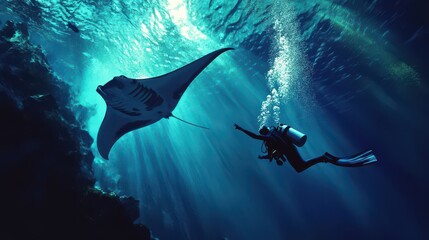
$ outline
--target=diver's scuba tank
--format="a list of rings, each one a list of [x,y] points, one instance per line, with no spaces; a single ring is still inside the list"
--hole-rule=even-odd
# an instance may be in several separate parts
[[[292,143],[297,146],[300,147],[304,145],[307,139],[307,137],[306,135],[291,127],[287,125],[282,124],[278,124],[280,125],[277,127],[278,132],[280,133],[282,137],[286,137],[287,139],[291,140]]]

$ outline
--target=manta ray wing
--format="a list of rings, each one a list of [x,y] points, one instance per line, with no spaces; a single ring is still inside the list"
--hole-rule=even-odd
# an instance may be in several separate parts
[[[166,100],[172,112],[185,91],[192,82],[197,76],[201,72],[218,56],[224,52],[234,48],[223,48],[210,53],[180,68],[164,75],[152,78],[138,80],[143,84],[153,89],[162,95]]]
[[[97,138],[97,146],[100,154],[103,158],[107,160],[110,151],[116,141],[122,136],[127,133],[136,129],[144,127],[149,125],[157,121],[149,119],[139,119],[133,120],[133,119],[118,115],[115,111],[108,107],[105,117],[101,125]]]
[[[199,73],[205,69],[214,59],[222,53],[233,48],[224,48],[208,54],[174,71],[161,76],[145,79],[133,79],[122,76],[116,77],[104,85],[97,88],[97,92],[102,96],[106,103],[107,107],[106,113],[97,136],[97,146],[101,156],[107,160],[110,151],[116,141],[125,134],[131,131],[147,126],[156,122],[163,118],[167,118],[171,116],[173,111],[181,97],[187,88]]]

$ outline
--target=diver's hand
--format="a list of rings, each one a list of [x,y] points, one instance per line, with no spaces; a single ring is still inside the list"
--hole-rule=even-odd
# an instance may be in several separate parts
[[[238,124],[234,124],[235,129],[242,130],[242,126],[241,128]]]

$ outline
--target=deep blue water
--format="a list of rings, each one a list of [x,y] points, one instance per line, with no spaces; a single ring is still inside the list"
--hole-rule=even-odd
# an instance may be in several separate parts
[[[183,119],[210,127],[209,131],[196,128],[172,119],[164,119],[148,127],[127,134],[112,149],[109,162],[102,160],[94,146],[97,187],[103,190],[132,196],[141,201],[139,222],[148,226],[156,237],[164,239],[429,239],[429,200],[427,148],[429,101],[427,60],[429,33],[424,1],[270,1],[266,0],[204,1],[176,0],[154,1],[75,1],[21,1],[3,0],[0,4],[0,21],[10,19],[28,22],[32,41],[43,48],[55,73],[73,88],[76,98],[69,104],[92,136],[96,137],[106,106],[94,89],[119,75],[135,78],[157,76],[173,70],[223,46],[237,48],[220,56],[198,76],[185,93],[173,113]],[[328,152],[338,155],[347,155],[371,148],[379,160],[376,164],[359,168],[343,168],[321,163],[299,174],[287,164],[281,167],[256,158],[260,151],[260,144],[233,129],[234,122],[256,131],[261,124],[273,124],[279,121],[289,124],[307,134],[310,140],[300,150],[305,159]],[[68,21],[75,22],[81,33],[77,34],[66,27]]]

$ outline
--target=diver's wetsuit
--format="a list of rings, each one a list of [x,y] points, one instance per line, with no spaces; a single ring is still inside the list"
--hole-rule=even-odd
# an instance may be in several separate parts
[[[297,172],[301,172],[310,167],[318,163],[323,162],[327,162],[336,161],[335,157],[331,158],[325,155],[318,157],[305,161],[301,156],[297,150],[296,146],[294,146],[291,142],[287,142],[284,149],[284,154],[288,160],[290,164]]]
[[[291,141],[286,141],[282,144],[276,143],[271,135],[274,130],[276,129],[272,129],[267,135],[259,135],[242,128],[237,125],[236,128],[252,138],[266,142],[270,142],[270,145],[272,145],[276,151],[280,151],[278,154],[286,157],[290,164],[297,172],[301,172],[310,167],[318,163],[323,162],[331,162],[337,160],[337,158],[331,155],[326,154],[316,158],[306,161],[303,159],[294,145]],[[266,159],[272,156],[272,155],[269,151],[267,156],[260,157]]]

